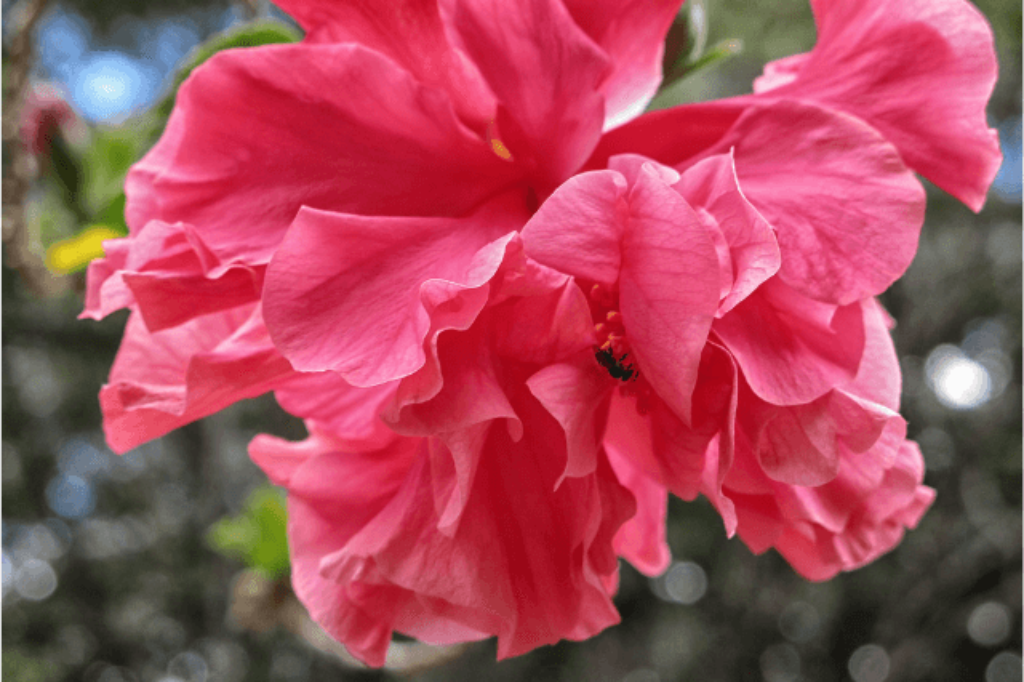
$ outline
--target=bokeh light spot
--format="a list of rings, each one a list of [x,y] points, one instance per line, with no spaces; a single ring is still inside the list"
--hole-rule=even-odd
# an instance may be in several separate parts
[[[707,589],[707,576],[703,569],[697,564],[693,562],[677,562],[672,565],[663,577],[664,590],[671,601],[686,605],[696,604],[705,594]]]
[[[848,671],[855,682],[882,682],[887,679],[890,669],[890,659],[884,648],[875,644],[868,644],[858,648],[851,656],[848,662]]]
[[[96,52],[82,63],[71,84],[72,96],[76,105],[85,117],[97,121],[109,121],[146,103],[150,97],[154,88],[155,80],[138,61],[119,52]]]
[[[995,602],[986,602],[974,608],[969,617],[967,624],[967,633],[973,641],[982,646],[994,647],[1004,642],[1010,634],[1011,616],[1009,609],[1005,605]]]
[[[959,410],[966,410],[978,407],[987,402],[992,396],[992,381],[988,371],[984,365],[968,357],[957,347],[947,344],[943,344],[934,349],[926,360],[925,367],[929,384],[939,401],[945,406]]]
[[[7,552],[3,552],[0,556],[0,566],[2,566],[2,591],[5,597],[14,584],[15,568],[13,563]]]
[[[199,654],[193,651],[185,651],[172,658],[167,669],[168,674],[185,682],[205,682],[208,674],[208,667],[204,658]]]
[[[56,589],[58,583],[56,573],[47,561],[36,559],[30,559],[17,568],[14,580],[15,591],[23,598],[32,601],[41,601],[52,595]]]
[[[83,518],[91,514],[95,506],[95,501],[92,486],[87,480],[75,475],[62,474],[53,478],[47,486],[45,495],[48,504],[53,511],[63,517],[73,519]]]
[[[1024,676],[1024,670],[1022,670],[1022,660],[1020,656],[1011,652],[1001,652],[991,660],[986,668],[985,675],[985,682],[1020,682]]]

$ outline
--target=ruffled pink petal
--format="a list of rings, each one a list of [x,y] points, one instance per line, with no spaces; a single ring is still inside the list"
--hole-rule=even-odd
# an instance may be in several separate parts
[[[781,407],[765,404],[751,396],[741,402],[741,419],[761,468],[769,478],[788,484],[802,486],[818,486],[833,480],[839,472],[841,455],[845,449],[858,454],[872,447],[892,420],[903,422],[895,412],[839,390],[835,390],[808,404]]]
[[[560,485],[565,477],[577,477],[592,474],[597,467],[599,442],[603,419],[614,383],[606,371],[594,361],[593,351],[584,351],[570,361],[547,366],[529,378],[526,383],[531,392],[564,429],[567,454],[566,468],[555,485]]]
[[[789,285],[811,297],[843,305],[882,292],[901,276],[914,256],[924,215],[925,195],[920,183],[901,161],[896,149],[869,127],[850,116],[796,101],[781,101],[749,108],[714,148],[723,152],[733,148],[736,170],[743,193],[776,231],[782,260],[779,276]]]
[[[253,462],[259,466],[274,485],[288,487],[293,475],[309,460],[324,453],[326,448],[334,449],[330,438],[317,434],[300,442],[289,442],[267,434],[259,434],[249,443],[248,452]]]
[[[245,398],[254,397],[270,390],[293,373],[290,365],[273,349],[257,307],[246,306],[201,317],[177,327],[153,333],[147,331],[138,314],[131,315],[108,382],[99,392],[106,438],[112,450],[121,453]]]
[[[574,20],[609,57],[612,64],[612,71],[600,87],[605,99],[605,130],[614,128],[640,115],[656,93],[661,81],[665,37],[682,4],[682,0],[599,0],[564,0]]]
[[[626,559],[643,574],[652,577],[660,575],[667,569],[671,559],[671,552],[666,539],[666,524],[668,500],[668,490],[638,467],[627,457],[610,448],[607,452],[609,462],[619,482],[633,494],[637,508],[636,514],[623,524],[615,536],[613,545],[616,553]]]
[[[84,296],[84,308],[78,319],[88,319],[99,320],[117,310],[131,306],[134,302],[134,298],[120,275],[126,264],[134,241],[128,237],[103,241],[105,257],[90,261],[86,275],[86,288]]]
[[[724,431],[710,442],[705,453],[705,467],[702,478],[701,492],[711,503],[720,514],[728,538],[732,538],[736,533],[738,525],[738,519],[734,503],[730,497],[732,493],[726,493],[723,488],[723,482],[731,467],[734,448],[731,435]]]
[[[494,101],[479,75],[465,57],[451,46],[445,33],[445,26],[437,0],[405,0],[384,2],[305,0],[277,0],[276,4],[293,17],[307,31],[305,43],[358,43],[387,56],[409,71],[422,83],[447,90],[461,116],[469,123],[483,130],[488,119],[493,118]]]
[[[397,386],[393,383],[367,388],[354,387],[333,372],[305,373],[296,373],[275,389],[275,396],[281,407],[290,413],[303,419],[311,430],[330,434],[337,446],[349,451],[361,451],[386,447],[396,436],[379,417],[385,406],[394,396]]]
[[[846,497],[845,504],[850,508],[846,523],[840,532],[831,531],[825,526],[808,522],[791,523],[777,540],[775,546],[797,571],[811,580],[827,580],[841,571],[853,570],[873,561],[896,546],[902,538],[905,528],[914,528],[934,499],[934,490],[922,485],[923,461],[916,445],[906,440],[899,448],[894,465],[886,471],[881,484],[857,498]]]
[[[439,529],[452,535],[464,511],[481,457],[486,456],[482,449],[492,422],[498,420],[505,422],[504,427],[515,438],[522,437],[523,425],[509,400],[497,374],[500,370],[487,341],[489,320],[481,319],[469,330],[460,332],[452,331],[433,338],[429,364],[424,369],[400,383],[396,396],[382,417],[396,431],[406,435],[435,436],[447,447],[431,449],[431,466],[435,476],[434,502],[440,512]],[[436,476],[442,471],[449,475]]]
[[[862,358],[855,377],[852,382],[844,386],[845,391],[883,406],[895,412],[899,410],[902,383],[900,366],[890,331],[891,319],[877,300],[867,299],[861,302],[865,333],[865,344]]]
[[[301,371],[333,370],[355,385],[370,386],[410,375],[425,363],[423,344],[435,316],[451,317],[450,327],[466,328],[487,301],[487,283],[502,264],[507,246],[522,220],[518,207],[501,200],[466,218],[392,218],[338,214],[303,208],[268,268],[264,297],[267,323],[278,349]]]
[[[559,0],[524,0],[512,3],[502,0],[473,0],[459,3],[453,8],[451,21],[465,51],[473,61],[499,101],[496,123],[501,140],[517,164],[528,169],[541,196],[546,195],[579,168],[591,153],[600,136],[604,117],[604,101],[599,89],[610,68],[609,62],[602,51],[577,25]]]
[[[587,299],[575,282],[567,281],[551,293],[532,292],[534,295],[517,297],[496,310],[492,318],[497,353],[504,358],[542,366],[557,363],[595,345],[596,341],[593,321]],[[500,287],[499,292],[508,288]]]
[[[86,306],[80,318],[100,319],[114,311],[134,304],[149,330],[154,332],[180,324],[199,316],[232,308],[258,300],[262,288],[264,268],[222,263],[206,247],[191,226],[153,221],[132,237],[106,242],[107,258],[90,263],[87,281]]]
[[[848,445],[857,438],[842,437],[838,439],[840,465],[836,476],[826,484],[814,487],[787,484],[771,480],[757,462],[750,444],[741,431],[737,433],[737,459],[726,480],[723,492],[735,507],[740,537],[756,554],[774,546],[805,578],[825,581],[841,571],[853,570],[875,559],[898,543],[905,529],[914,527],[934,497],[934,491],[922,485],[923,461],[915,444],[905,440],[906,425],[898,416],[892,415],[885,423],[881,434],[867,450],[859,452]]]
[[[586,300],[567,276],[526,258],[518,234],[507,241],[503,259],[487,286],[473,291],[472,306],[433,306],[430,327],[424,339],[423,350],[426,360],[420,369],[400,381],[395,398],[383,416],[393,427],[405,433],[421,435],[453,431],[497,416],[476,419],[470,414],[478,409],[491,410],[459,386],[464,371],[469,370],[464,378],[477,387],[493,384],[497,364],[508,366],[509,361],[542,364],[557,362],[592,344],[594,335]],[[454,396],[461,396],[458,411],[444,408],[444,403]],[[517,419],[508,424],[514,432],[522,428]],[[441,332],[466,332],[446,335],[442,345]],[[441,345],[447,358],[442,369]],[[487,304],[478,317],[475,312]],[[496,397],[501,388],[492,392]]]
[[[774,278],[765,283],[724,317],[715,321],[713,328],[732,354],[754,393],[763,400],[774,405],[790,405],[807,403],[852,380],[856,374],[862,358],[865,345],[863,314],[859,303],[841,307],[818,302],[801,295]]]
[[[162,140],[128,173],[126,219],[134,232],[153,219],[192,224],[212,251],[226,262],[267,263],[301,205],[323,210],[392,215],[459,215],[511,180],[516,170],[494,153],[489,144],[458,122],[447,94],[417,82],[412,75],[384,56],[357,44],[284,45],[220,52],[199,68],[178,91],[175,109]]]
[[[738,185],[732,152],[728,154],[711,156],[689,168],[683,173],[675,188],[702,216],[711,218],[709,227],[721,233],[728,251],[727,259],[729,268],[723,290],[727,292],[722,299],[715,317],[721,317],[749,295],[756,288],[779,270],[781,259],[779,248],[773,229],[747,199]]]
[[[987,126],[985,109],[998,75],[992,32],[982,14],[966,0],[912,0],[895,4],[882,0],[812,0],[819,37],[813,52],[768,64],[763,78],[755,82],[755,90],[767,96],[805,99],[854,114],[881,132],[897,148],[908,165],[977,211],[983,205],[986,192],[1000,166],[1001,157],[996,132]]]
[[[400,439],[387,449],[360,453],[343,452],[329,439],[315,434],[304,442],[290,443],[266,436],[257,437],[250,447],[250,454],[271,478],[289,486],[288,529],[293,588],[313,619],[333,637],[345,644],[351,653],[370,665],[382,666],[394,625],[380,614],[364,610],[352,601],[348,586],[321,577],[320,565],[323,557],[343,546],[389,503],[403,482],[423,444],[417,439]]]
[[[855,452],[841,445],[841,465],[835,477],[826,485],[807,487],[796,485],[775,486],[775,494],[781,513],[787,518],[808,521],[832,533],[841,533],[847,526],[856,508],[850,501],[869,497],[883,485],[888,469],[893,466],[906,435],[906,423],[897,416],[885,424],[884,432],[872,445],[870,451]],[[907,501],[900,501],[901,493],[890,496],[898,506]]]
[[[704,494],[722,516],[727,535],[730,539],[736,532],[737,521],[732,503],[723,492],[724,481],[731,471],[735,455],[736,425],[739,394],[739,371],[733,356],[715,340],[709,340],[702,356],[702,361],[694,403],[699,411],[695,413],[695,430],[705,443],[703,455],[703,467],[699,479],[699,491]]]
[[[613,473],[603,459],[594,475],[567,480],[556,492],[552,488],[563,467],[551,451],[561,427],[537,404],[514,403],[530,424],[522,440],[514,442],[504,428],[491,428],[467,510],[454,535],[437,531],[438,514],[432,502],[433,475],[428,458],[421,455],[391,502],[351,540],[321,561],[321,577],[351,586],[347,591],[365,612],[402,616],[394,607],[402,592],[416,596],[414,601],[475,631],[498,634],[498,658],[517,655],[563,638],[582,640],[618,620],[604,581],[617,570],[611,539],[620,526],[635,510],[628,492],[616,483]],[[394,586],[390,592],[376,586]]]

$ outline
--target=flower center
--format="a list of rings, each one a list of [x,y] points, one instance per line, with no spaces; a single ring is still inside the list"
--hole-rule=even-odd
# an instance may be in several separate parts
[[[630,356],[630,349],[626,340],[622,316],[618,309],[617,293],[598,283],[591,287],[589,297],[592,315],[595,320],[595,331],[598,339],[594,349],[596,361],[614,378],[623,381],[636,381],[640,374]]]
[[[622,315],[619,309],[618,292],[597,282],[589,288],[588,300],[592,314],[597,341],[594,347],[595,360],[607,371],[612,378],[621,381],[619,392],[625,397],[635,397],[637,411],[642,415],[649,414],[653,390],[641,375],[627,340]]]

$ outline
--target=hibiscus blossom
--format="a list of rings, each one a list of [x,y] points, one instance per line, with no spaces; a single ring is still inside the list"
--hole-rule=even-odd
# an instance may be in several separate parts
[[[373,3],[288,0],[280,4],[308,31],[303,43],[219,53],[182,85],[163,138],[130,173],[126,185],[129,238],[108,243],[107,257],[90,267],[85,317],[132,309],[122,348],[101,397],[108,441],[121,452],[243,398],[273,390],[283,408],[305,420],[311,436],[300,444],[260,436],[250,455],[288,494],[294,590],[320,624],[366,662],[380,666],[393,630],[439,644],[497,635],[500,658],[565,638],[585,639],[616,621],[617,553],[652,575],[667,565],[664,525],[667,490],[688,500],[703,492],[755,552],[774,545],[801,573],[816,580],[865,563],[893,546],[930,503],[919,456],[898,413],[898,371],[883,312],[872,299],[903,273],[915,251],[925,202],[914,168],[977,208],[999,161],[983,117],[995,70],[989,30],[970,5],[954,0],[908,9],[840,0],[813,3],[821,34],[814,52],[771,65],[751,96],[638,116],[658,88],[664,37],[680,1],[458,0]],[[938,102],[952,103],[961,138],[919,119]],[[928,66],[880,71],[875,65],[898,63],[910,38]],[[916,92],[873,105],[877,93]]]

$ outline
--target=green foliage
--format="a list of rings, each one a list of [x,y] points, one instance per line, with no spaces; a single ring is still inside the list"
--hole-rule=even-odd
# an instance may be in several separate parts
[[[288,549],[286,531],[286,511],[283,493],[269,485],[253,490],[247,499],[242,513],[233,517],[225,517],[216,522],[208,531],[206,537],[207,543],[221,554],[241,560],[249,567],[264,572],[270,579],[277,579],[289,571]]]
[[[91,222],[104,224],[127,233],[123,215],[124,201],[123,185],[126,174],[131,165],[141,156],[143,143],[137,126],[126,125],[118,128],[99,127],[93,128],[89,147],[85,150],[83,164],[85,176],[81,195],[78,199]]]
[[[60,679],[62,673],[54,662],[40,658],[31,657],[19,650],[5,647],[2,658],[2,679],[23,682],[47,682]]]
[[[666,73],[664,80],[665,85],[670,85],[702,70],[715,65],[742,52],[743,44],[740,39],[729,39],[717,43],[708,50],[695,58],[686,58],[676,65],[670,72]]]
[[[663,65],[664,73],[662,84],[662,90],[700,71],[717,64],[728,58],[739,54],[742,49],[742,41],[735,39],[722,40],[709,49],[705,49],[709,35],[708,8],[705,0],[692,0],[683,7],[670,30],[666,43],[666,53]]]

